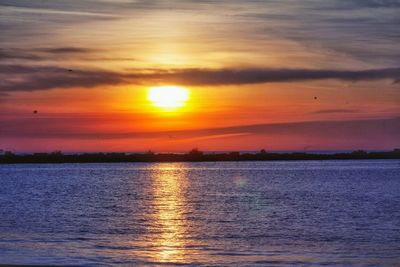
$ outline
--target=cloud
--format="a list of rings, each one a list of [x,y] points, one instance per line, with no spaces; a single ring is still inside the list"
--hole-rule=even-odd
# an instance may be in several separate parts
[[[53,14],[69,16],[73,15],[82,16],[95,16],[104,17],[115,16],[107,12],[107,8],[113,7],[110,5],[106,5],[106,2],[100,5],[95,1],[91,0],[73,1],[56,0],[48,1],[7,0],[2,0],[0,4],[4,8],[9,8],[16,12],[30,13]]]
[[[96,51],[95,49],[92,49],[80,47],[56,47],[52,48],[40,48],[36,49],[36,50],[48,53],[55,54],[81,54],[90,53]]]
[[[400,59],[399,37],[400,19],[399,14],[400,2],[396,0],[317,0],[309,1],[275,0],[264,1],[254,0],[244,1],[238,0],[204,1],[182,0],[160,1],[130,0],[102,0],[101,4],[96,0],[67,1],[63,0],[41,1],[17,0],[2,0],[0,4],[0,34],[3,38],[2,47],[31,47],[41,43],[55,44],[55,39],[62,40],[64,45],[88,45],[88,34],[96,38],[96,46],[108,47],[121,38],[133,46],[124,48],[128,51],[141,50],[141,42],[145,48],[155,42],[165,42],[163,33],[168,33],[168,21],[175,21],[183,42],[190,39],[201,47],[206,46],[196,38],[207,40],[207,53],[191,55],[203,59],[209,54],[216,55],[223,54],[236,65],[244,64],[249,54],[254,55],[253,61],[263,58],[272,59],[266,64],[296,64],[301,67],[355,67],[362,68],[366,66],[376,68],[397,66]],[[103,23],[104,19],[111,20],[107,26],[97,26]],[[53,38],[61,33],[65,36],[61,38]],[[163,28],[162,34],[157,30]],[[129,31],[125,30],[128,24]]]
[[[6,61],[13,60],[23,60],[24,62],[31,61],[60,60],[75,58],[79,57],[80,58],[84,57],[97,51],[98,50],[81,47],[67,47],[48,47],[32,49],[26,49],[10,48],[6,49],[4,48],[0,48],[0,60]]]
[[[333,121],[312,121],[285,123],[279,123],[248,125],[191,130],[142,132],[107,132],[94,130],[89,127],[81,127],[84,125],[96,124],[100,121],[84,118],[72,118],[66,119],[58,118],[15,118],[11,120],[0,120],[0,137],[5,138],[55,138],[97,140],[107,139],[162,138],[174,139],[199,138],[210,136],[220,136],[225,135],[236,136],[255,135],[288,137],[303,137],[309,140],[324,138],[327,140],[361,140],[361,139],[374,141],[381,140],[389,141],[400,145],[398,138],[400,134],[400,118],[369,119],[365,120]]]
[[[170,82],[189,85],[229,85],[252,84],[264,83],[285,82],[308,81],[313,80],[334,79],[348,81],[369,81],[385,79],[389,79],[396,80],[400,78],[400,68],[386,68],[388,69],[352,70],[323,70],[301,69],[227,69],[215,70],[199,69],[179,70],[171,72],[151,74],[144,76],[144,78],[158,80],[161,82]]]
[[[343,8],[351,8],[355,9],[364,8],[399,8],[400,6],[400,2],[397,0],[354,0],[350,1],[342,0],[336,0],[337,3]]]
[[[127,57],[105,56],[103,55],[108,55],[109,50],[96,49],[84,47],[64,46],[66,47],[42,47],[29,49],[11,48],[0,48],[0,59],[3,63],[3,65],[12,64],[16,64],[16,62],[21,62],[25,65],[34,64],[32,63],[47,61],[46,63],[56,62],[74,59],[74,60],[93,61],[103,62],[114,61],[136,61],[136,59],[131,57]]]
[[[0,65],[0,91],[6,92],[25,91],[31,91],[46,90],[60,88],[89,88],[102,85],[107,85],[122,83],[122,76],[115,73],[103,71],[91,70],[75,70],[56,67],[29,66],[13,65]]]
[[[400,68],[373,69],[365,70],[322,70],[300,69],[184,69],[162,70],[152,70],[152,72],[145,72],[145,70],[137,70],[129,72],[115,72],[103,70],[89,69],[70,69],[51,66],[38,66],[12,65],[0,65],[0,91],[4,92],[27,91],[33,91],[66,88],[90,88],[98,86],[104,86],[122,84],[153,84],[157,83],[162,84],[175,84],[199,86],[211,86],[234,85],[291,82],[310,81],[317,80],[332,79],[357,82],[358,81],[371,81],[385,79],[392,79],[394,82],[400,79]]]
[[[0,60],[4,61],[7,60],[16,60],[14,59],[22,60],[26,60],[33,61],[42,60],[42,57],[33,53],[19,50],[20,49],[0,49]]]
[[[284,1],[266,1],[256,10],[250,10],[243,15],[260,25],[253,28],[250,33],[273,34],[274,38],[291,40],[303,47],[311,53],[329,57],[330,61],[324,61],[320,64],[343,64],[353,59],[359,63],[367,63],[376,66],[388,65],[395,66],[400,61],[399,36],[400,19],[398,15],[400,11],[400,0],[356,0],[352,1],[342,0],[336,0],[326,1],[322,0],[310,1]]]
[[[313,113],[320,114],[326,114],[343,113],[352,113],[357,112],[357,110],[351,109],[326,109],[322,110],[318,110]]]

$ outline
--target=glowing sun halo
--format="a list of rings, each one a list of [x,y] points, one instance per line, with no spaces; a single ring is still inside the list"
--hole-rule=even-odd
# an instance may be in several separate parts
[[[166,109],[173,109],[178,108],[184,106],[186,102],[189,98],[189,93],[187,89],[182,87],[174,86],[156,86],[158,87],[153,87],[149,89],[148,95],[148,99],[154,106]]]

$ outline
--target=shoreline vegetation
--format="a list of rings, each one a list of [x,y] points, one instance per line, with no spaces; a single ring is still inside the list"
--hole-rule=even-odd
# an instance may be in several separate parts
[[[345,153],[321,154],[315,153],[301,153],[297,152],[289,153],[284,153],[268,152],[263,149],[261,151],[253,153],[243,152],[225,152],[205,153],[195,148],[187,153],[155,153],[151,151],[144,153],[92,153],[70,154],[64,154],[60,151],[49,153],[17,154],[7,151],[0,155],[0,164],[19,163],[100,163],[133,162],[194,162],[217,161],[277,161],[306,160],[346,160],[389,159],[400,159],[400,149],[395,149],[391,151],[381,152],[368,152],[361,150]]]

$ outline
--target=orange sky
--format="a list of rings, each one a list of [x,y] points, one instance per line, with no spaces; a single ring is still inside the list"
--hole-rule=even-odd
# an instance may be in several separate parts
[[[186,151],[194,147],[204,150],[309,150],[392,149],[400,146],[399,137],[399,60],[397,6],[379,4],[316,1],[312,3],[241,1],[227,1],[204,3],[196,1],[100,1],[76,1],[30,2],[15,0],[0,5],[0,34],[3,38],[0,54],[0,149],[22,152],[63,150],[72,152],[91,151]],[[148,98],[149,88],[161,85],[172,85],[186,88],[190,96],[183,106],[169,111],[154,105]],[[313,121],[321,122],[323,126],[308,126]],[[264,125],[254,129],[250,125]]]

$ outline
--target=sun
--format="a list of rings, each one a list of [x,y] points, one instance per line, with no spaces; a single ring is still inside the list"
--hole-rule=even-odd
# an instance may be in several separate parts
[[[182,87],[176,86],[158,86],[149,88],[148,95],[148,99],[154,106],[168,110],[172,110],[178,108],[183,107],[186,103],[189,98],[189,93],[188,89]]]

